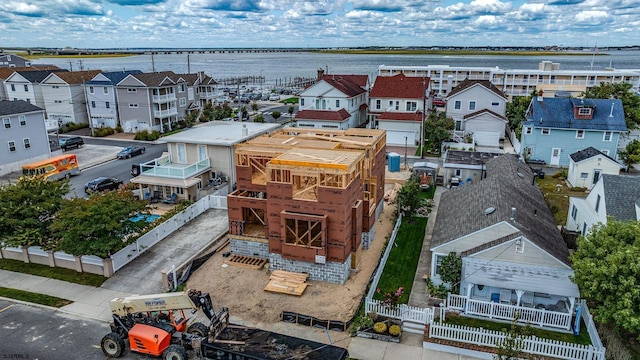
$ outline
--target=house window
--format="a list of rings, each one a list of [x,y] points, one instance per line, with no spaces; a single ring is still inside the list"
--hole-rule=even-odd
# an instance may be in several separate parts
[[[469,104],[469,110],[475,110],[476,108],[476,101],[470,101]]]
[[[442,255],[436,255],[435,258],[436,262],[435,260],[436,267],[435,265],[435,274],[440,276],[439,269],[441,266],[442,260],[446,257]]]
[[[30,144],[30,139],[28,138],[24,138],[23,141],[24,147],[25,149],[29,149],[31,147]]]
[[[584,172],[580,174],[580,178],[583,179],[587,179],[588,177],[588,173]]]
[[[129,108],[137,108],[140,106],[136,103],[130,103],[129,106]]]
[[[532,127],[526,126],[524,128],[524,132],[527,136],[528,135],[532,134]]]
[[[110,102],[106,101],[108,102],[105,102],[105,106],[108,110],[110,107]]]
[[[135,88],[127,88],[127,92],[132,93],[136,93],[137,91],[137,89]]]
[[[586,116],[591,115],[592,109],[590,108],[579,108],[578,113],[578,114],[582,116]]]
[[[401,102],[397,101],[395,103],[395,110],[398,111],[399,109],[399,103]]]
[[[26,116],[24,115],[19,115],[19,120],[20,126],[26,126]]]
[[[52,88],[55,89],[59,89],[60,88],[59,85],[53,85]]]
[[[28,87],[29,86],[25,84],[24,87],[24,91],[27,92],[29,91]]]
[[[461,175],[461,171],[463,170],[459,169],[455,169],[454,172],[454,176],[456,177],[460,177]]]
[[[462,122],[461,120],[457,120],[456,122],[455,120],[455,129],[456,131],[460,131],[462,130],[461,127]]]
[[[306,216],[302,215],[298,218],[285,218],[285,243],[287,244],[308,247],[323,248],[325,244],[325,232],[323,228],[323,218],[318,216]]]
[[[586,233],[587,228],[587,224],[585,221],[583,224],[582,235],[585,235]]]
[[[103,87],[103,93],[106,94],[104,95],[109,94],[109,92],[108,87]]]
[[[315,104],[316,102],[315,107],[316,109],[320,109],[320,99],[316,99]]]
[[[180,98],[179,101],[179,106],[183,107],[186,106],[186,98]]]
[[[91,106],[92,108],[96,108],[96,104],[95,101],[91,101]]]
[[[600,150],[602,154],[603,152],[603,154],[608,156],[610,154],[610,150],[606,149],[601,149],[602,150]]]
[[[91,85],[89,88],[89,93],[92,94],[94,93],[94,89]]]
[[[541,134],[544,135],[550,135],[550,129],[548,128],[542,128],[541,130]]]
[[[376,109],[379,109],[377,110],[381,109],[381,100],[377,99],[379,100],[376,100]]]
[[[340,107],[340,100],[338,99],[335,100],[335,105],[336,109],[339,109]]]
[[[178,152],[178,162],[180,163],[184,163],[186,160],[185,144],[180,143],[182,144],[177,144]]]
[[[492,101],[491,106],[496,107],[500,106],[500,103],[498,102],[493,102]]]
[[[184,92],[185,90],[185,84],[180,84],[179,87],[179,92]]]
[[[406,111],[416,111],[417,109],[417,102],[413,101],[408,101],[406,104]]]
[[[599,210],[599,208],[601,197],[599,193],[597,196],[595,207],[595,212],[597,213]]]
[[[301,98],[300,101],[300,106],[303,107],[304,107],[304,98]]]
[[[3,122],[5,129],[7,129],[11,128],[10,118],[3,118]]]
[[[456,110],[460,110],[461,108],[461,101],[457,100],[454,103],[454,109]]]
[[[15,84],[11,84],[11,91],[15,91]]]
[[[600,177],[601,170],[599,170],[595,169],[593,175],[593,179],[592,184],[596,184]]]
[[[578,211],[577,207],[574,204],[572,207],[571,216],[573,220],[576,220]]]
[[[16,151],[16,149],[15,142],[13,141],[9,141],[8,144],[9,150],[12,152]]]
[[[54,100],[54,103],[59,104],[63,103],[62,102],[61,100]]]
[[[585,131],[583,130],[576,130],[576,139],[584,139]]]
[[[607,142],[611,142],[612,140],[612,132],[610,131],[605,131],[603,134],[603,141]]]

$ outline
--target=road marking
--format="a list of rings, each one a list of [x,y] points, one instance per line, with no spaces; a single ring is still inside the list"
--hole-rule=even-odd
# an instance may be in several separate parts
[[[14,306],[14,304],[11,304],[6,307],[2,309],[0,309],[0,313],[4,311],[9,309],[10,308]]]

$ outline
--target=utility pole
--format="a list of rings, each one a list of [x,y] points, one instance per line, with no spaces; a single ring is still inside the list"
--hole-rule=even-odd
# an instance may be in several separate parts
[[[420,128],[420,147],[419,145],[420,151],[421,159],[424,159],[424,126],[426,118],[426,112],[427,92],[428,88],[426,80],[426,77],[423,77],[423,105],[422,118]]]
[[[84,89],[85,101],[90,130],[91,130],[91,136],[93,137],[95,136],[94,131],[93,120],[91,114],[91,109],[90,104],[89,95],[87,92],[86,84],[84,80],[84,77],[82,77],[82,84]]]

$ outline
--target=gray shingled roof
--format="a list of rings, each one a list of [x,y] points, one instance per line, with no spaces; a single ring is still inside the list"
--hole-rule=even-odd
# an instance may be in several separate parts
[[[451,92],[445,97],[448,99],[457,94],[471,87],[476,85],[480,85],[495,93],[497,95],[503,98],[507,99],[507,96],[489,80],[471,80],[467,78],[451,90]]]
[[[542,102],[535,98],[531,101],[529,111],[526,115],[527,121],[522,124],[538,127],[566,129],[575,129],[609,131],[626,131],[627,129],[622,101],[619,99],[583,99],[561,98],[548,98],[544,97]],[[593,108],[593,118],[589,120],[583,119],[576,119],[574,115],[574,106]]]
[[[27,102],[22,100],[17,100],[15,101],[0,101],[0,116],[5,115],[9,115],[20,114],[38,111],[43,111],[43,109]]]
[[[602,177],[607,215],[619,221],[636,220],[635,204],[640,198],[640,177],[636,176],[620,175],[614,175],[604,174]]]
[[[533,174],[530,168],[514,155],[506,154],[487,161],[487,175],[485,179],[444,192],[440,201],[431,244],[432,248],[504,221],[513,225],[528,239],[563,263],[569,265],[568,250],[557,228],[553,217],[547,206],[542,194],[537,186],[533,185]],[[484,215],[484,211],[491,206],[496,209],[491,215]],[[516,208],[515,222],[510,220],[512,208]]]
[[[177,75],[171,71],[165,71],[163,72],[142,73],[136,74],[131,74],[136,78],[143,83],[148,87],[158,87],[170,85],[175,83],[173,78]],[[164,81],[168,78],[172,83],[168,84]]]
[[[586,148],[578,151],[569,155],[572,160],[577,163],[578,162],[597,156],[605,157],[612,161],[617,162],[616,160],[596,149],[592,147],[588,147]]]

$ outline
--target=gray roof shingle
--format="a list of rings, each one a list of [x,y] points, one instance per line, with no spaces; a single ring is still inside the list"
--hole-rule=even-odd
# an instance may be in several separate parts
[[[548,98],[544,97],[542,102],[535,98],[531,101],[530,110],[526,115],[528,120],[523,124],[529,124],[537,127],[567,129],[598,130],[605,131],[626,131],[627,129],[623,107],[621,99],[584,99],[562,98]],[[589,107],[593,108],[593,118],[588,120],[582,119],[576,119],[574,116],[574,106]]]
[[[615,175],[603,174],[602,178],[604,189],[604,193],[607,215],[612,217],[619,221],[636,220],[635,204],[640,198],[640,177],[636,176],[620,175]]]
[[[20,114],[38,111],[43,111],[43,109],[27,102],[22,100],[16,100],[14,101],[0,101],[0,116],[5,115],[9,115]]]
[[[597,156],[605,157],[612,161],[617,162],[616,160],[596,149],[592,147],[587,147],[587,148],[577,151],[569,155],[572,160],[577,163],[578,162]]]
[[[563,263],[569,265],[569,252],[556,226],[553,216],[549,210],[541,192],[533,183],[534,176],[530,168],[519,160],[515,155],[505,154],[490,160],[486,163],[487,175],[485,179],[443,193],[440,201],[431,244],[432,248],[501,222],[508,222],[518,229],[528,239]],[[496,210],[488,215],[484,215],[484,211],[491,206]],[[516,208],[515,221],[510,221],[512,208]]]

